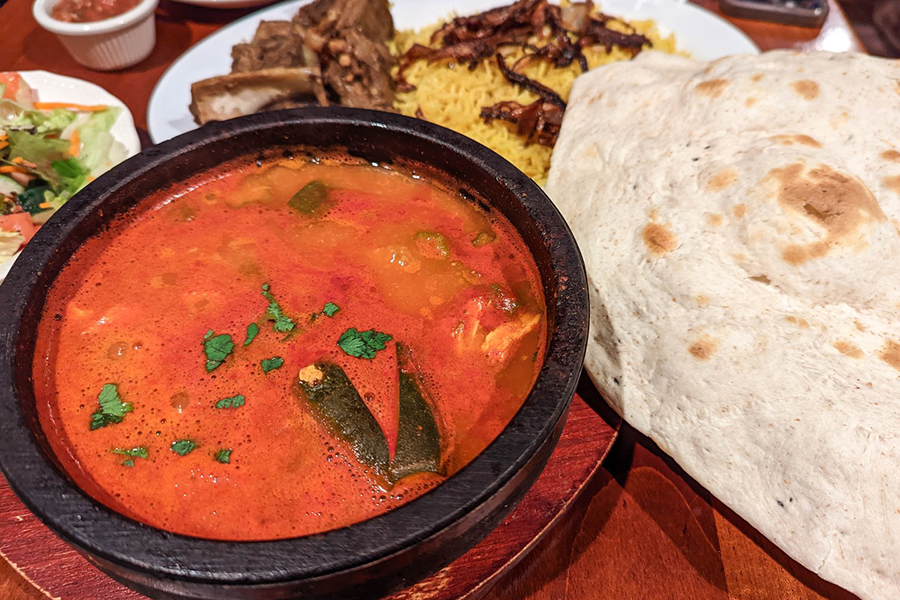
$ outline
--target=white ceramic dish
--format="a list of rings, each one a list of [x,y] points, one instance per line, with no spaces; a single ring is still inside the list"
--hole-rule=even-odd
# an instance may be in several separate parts
[[[99,21],[79,23],[64,22],[53,18],[50,13],[59,0],[35,0],[33,7],[33,15],[41,27],[57,35],[63,45],[76,61],[91,69],[105,71],[121,69],[136,64],[146,58],[152,51],[156,42],[155,13],[159,0],[141,0],[136,7],[120,15]]]
[[[149,102],[147,118],[150,137],[156,144],[198,127],[188,109],[191,100],[190,89],[192,83],[210,77],[227,74],[231,71],[231,48],[238,43],[251,40],[261,20],[289,20],[299,8],[311,0],[291,0],[254,13],[232,23],[193,46],[173,63],[156,84]],[[677,0],[606,0],[599,5],[604,12],[629,19],[654,19],[663,34],[674,33],[679,47],[697,58],[709,60],[732,54],[760,52],[755,44],[741,31],[722,18],[695,5]],[[392,0],[392,13],[397,29],[420,28],[454,14],[465,15],[508,4],[511,0]]]
[[[173,0],[176,2],[209,8],[232,9],[262,6],[275,2],[277,0]]]
[[[89,82],[44,71],[20,71],[20,75],[31,87],[37,91],[39,100],[43,102],[67,102],[90,105],[101,104],[120,107],[121,111],[111,130],[112,136],[124,146],[128,157],[136,155],[141,149],[141,145],[131,112],[123,102],[99,86]],[[4,280],[18,255],[18,254],[0,264],[0,284]]]

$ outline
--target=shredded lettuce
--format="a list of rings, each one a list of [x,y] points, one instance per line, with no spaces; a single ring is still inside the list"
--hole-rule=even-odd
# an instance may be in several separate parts
[[[30,170],[51,193],[51,197],[47,202],[60,201],[64,202],[88,183],[92,176],[98,176],[114,164],[125,158],[125,150],[109,132],[119,115],[119,109],[114,107],[92,114],[79,124],[75,112],[57,109],[45,115],[37,111],[23,111],[16,117],[7,120],[9,145],[5,152],[9,158],[19,157],[35,165]],[[57,134],[66,129],[78,132],[82,148],[77,158],[71,155],[71,141],[47,134],[51,132]],[[37,194],[30,185],[25,199],[44,195],[44,190]],[[34,215],[40,202],[29,202],[26,209]]]
[[[116,141],[110,132],[110,130],[120,114],[120,109],[116,107],[110,107],[105,110],[92,113],[86,122],[77,127],[82,144],[82,150],[78,157],[93,175],[97,176],[125,158],[126,152],[124,146]]]
[[[14,194],[18,194],[24,191],[24,187],[6,175],[0,174],[0,196],[11,196]]]
[[[80,160],[74,157],[71,157],[63,161],[54,161],[51,166],[55,173],[59,176],[58,191],[63,192],[67,191],[73,194],[82,188],[86,183],[91,172]]]
[[[56,108],[49,114],[36,110],[25,110],[20,113],[18,117],[9,121],[8,125],[14,129],[23,129],[31,131],[38,135],[55,133],[59,133],[75,121],[78,116],[75,112],[60,108]]]
[[[34,135],[26,131],[12,131],[8,131],[9,157],[19,157],[36,165],[33,171],[37,176],[55,187],[59,184],[59,175],[52,169],[52,164],[57,161],[66,161],[69,157],[70,141]]]
[[[50,134],[59,134],[75,121],[78,117],[78,113],[61,108],[55,108],[49,113],[38,110],[27,109],[11,100],[5,99],[2,102],[4,108],[0,112],[0,126],[8,129],[19,130],[26,130],[37,135]]]
[[[71,111],[59,108],[55,108],[49,115],[35,111],[30,111],[32,121],[35,125],[37,134],[56,132],[63,130],[76,120],[77,114]],[[37,114],[43,115],[38,119]]]
[[[9,98],[0,98],[0,133],[6,133],[6,142],[0,150],[0,165],[14,165],[28,182],[25,186],[4,175],[0,175],[0,196],[5,198],[0,210],[27,210],[35,224],[44,223],[59,208],[92,180],[125,158],[127,154],[126,148],[109,133],[122,111],[116,106],[93,112],[56,108],[46,111],[38,110]],[[0,237],[0,255],[7,256],[19,249],[22,239],[5,234]],[[17,206],[11,207],[9,198],[14,199]],[[0,97],[6,89],[0,84]]]
[[[13,232],[0,231],[0,264],[13,256],[17,252],[24,241],[24,237],[21,233]]]

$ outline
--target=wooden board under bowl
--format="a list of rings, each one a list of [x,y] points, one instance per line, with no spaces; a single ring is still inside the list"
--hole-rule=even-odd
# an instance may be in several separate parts
[[[519,562],[565,512],[602,463],[618,434],[619,422],[609,422],[592,409],[580,396],[576,395],[559,442],[544,471],[513,512],[487,537],[456,561],[425,580],[392,596],[389,600],[475,600],[485,594],[502,574]],[[34,598],[49,597],[64,600],[81,600],[92,597],[108,600],[143,600],[144,596],[123,586],[99,571],[85,558],[56,536],[22,505],[0,475],[0,554],[36,588]],[[585,389],[583,376],[580,390]]]

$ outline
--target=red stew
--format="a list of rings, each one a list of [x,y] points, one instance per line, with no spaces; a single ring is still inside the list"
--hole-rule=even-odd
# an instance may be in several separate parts
[[[120,15],[134,8],[139,4],[141,0],[60,0],[52,7],[51,16],[55,19],[66,22],[94,22]]]
[[[88,242],[73,256],[47,296],[34,362],[35,389],[42,423],[66,469],[95,499],[139,521],[178,533],[223,540],[264,540],[299,536],[341,527],[378,515],[423,494],[468,463],[496,437],[520,407],[534,381],[544,353],[546,318],[535,263],[511,224],[435,184],[390,169],[331,161],[284,160],[271,165],[232,164],[213,176],[149,198],[131,216]]]

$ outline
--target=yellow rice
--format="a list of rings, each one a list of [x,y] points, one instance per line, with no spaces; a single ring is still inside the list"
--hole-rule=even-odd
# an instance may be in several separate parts
[[[488,125],[480,118],[480,109],[502,101],[513,100],[526,105],[536,101],[539,96],[508,83],[491,58],[480,62],[476,68],[470,71],[467,63],[456,63],[450,60],[431,63],[420,59],[406,71],[406,80],[417,88],[410,92],[398,92],[394,104],[396,109],[405,115],[418,116],[469,136],[504,156],[526,174],[542,185],[546,180],[550,165],[551,148],[534,143],[527,144],[524,138],[515,134],[515,125],[497,120]],[[547,60],[533,60],[523,69],[526,75],[559,93],[567,101],[574,80],[582,72],[576,61],[568,68],[556,68]],[[650,39],[653,48],[672,53],[676,51],[674,36],[661,37],[652,21],[635,21],[628,23],[637,31]],[[419,31],[399,31],[395,37],[393,50],[400,55],[415,43],[429,45],[429,37],[441,24]],[[615,48],[610,53],[599,47],[583,49],[589,68],[631,58],[630,52]],[[507,64],[511,65],[522,55],[521,50],[506,57]],[[617,29],[630,31],[623,25]]]

